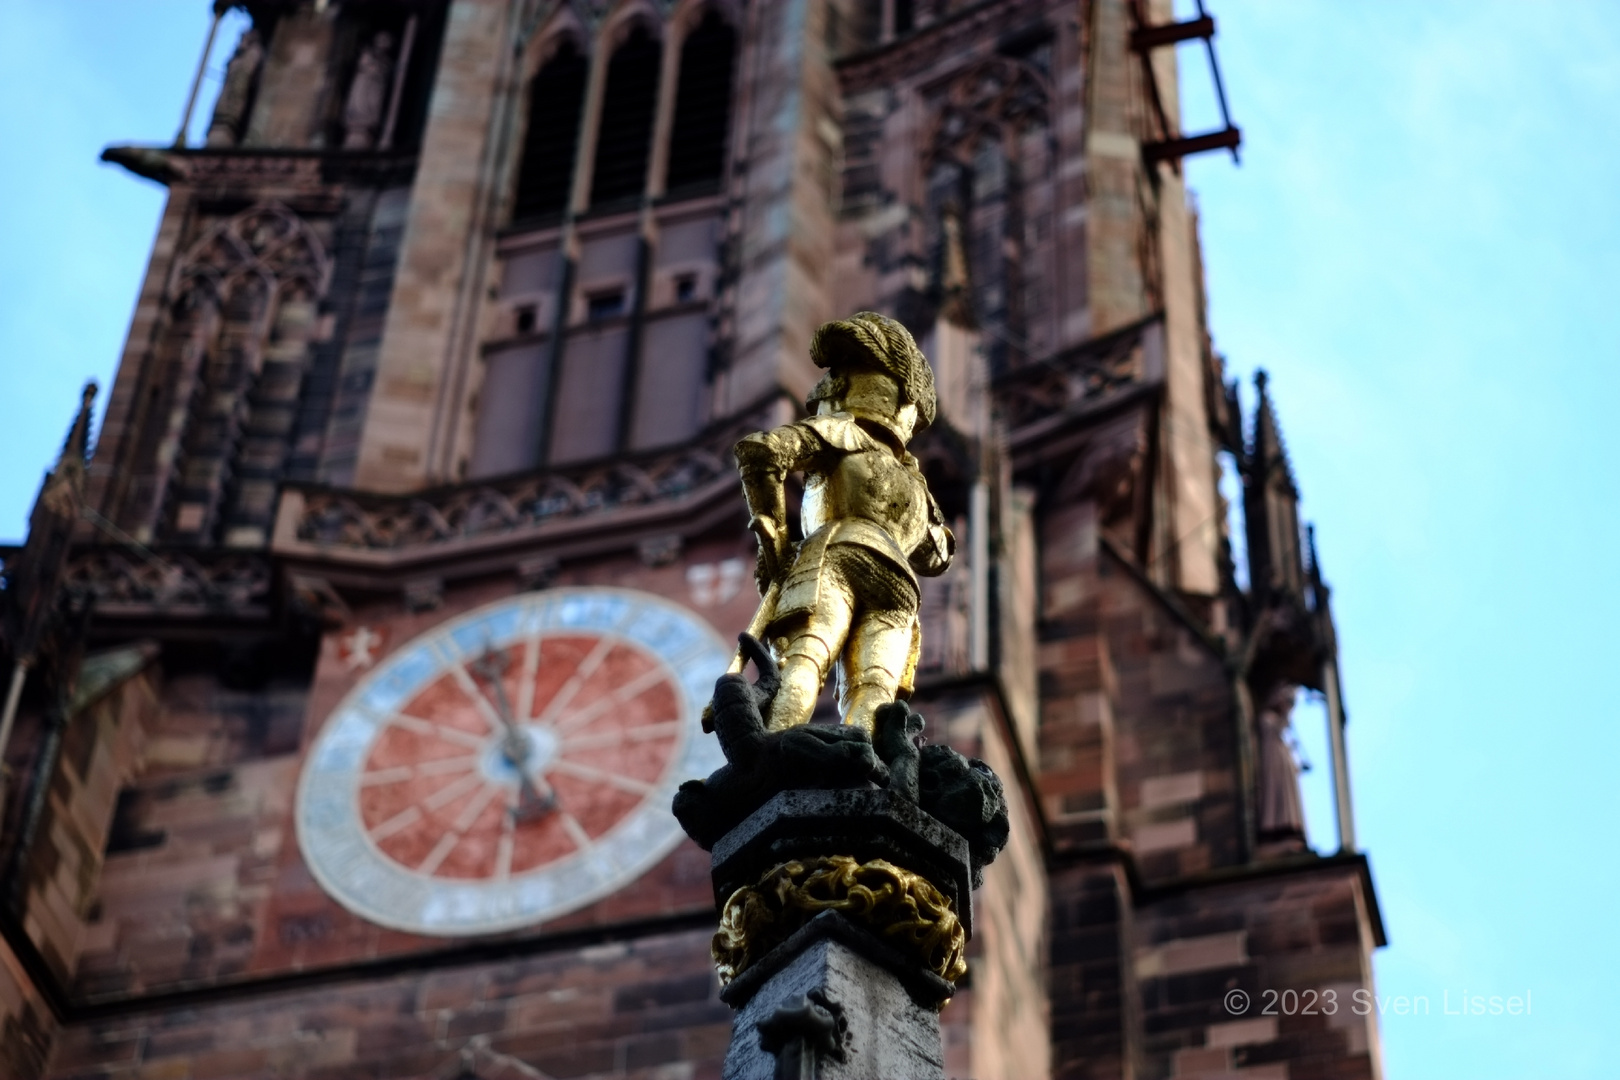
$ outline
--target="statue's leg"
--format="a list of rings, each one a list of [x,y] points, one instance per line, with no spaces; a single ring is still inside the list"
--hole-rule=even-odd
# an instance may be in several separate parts
[[[815,611],[789,630],[780,661],[781,683],[771,706],[768,728],[779,730],[808,723],[834,660],[842,651],[850,629],[853,601],[849,591],[835,575],[829,575],[821,591],[821,602]]]
[[[844,723],[858,725],[874,734],[876,709],[894,700],[906,674],[912,648],[912,613],[904,611],[879,610],[862,612],[851,628],[846,648],[839,661],[840,710]]]

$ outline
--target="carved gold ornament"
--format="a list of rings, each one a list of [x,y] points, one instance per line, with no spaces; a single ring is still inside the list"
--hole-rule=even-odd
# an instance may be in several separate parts
[[[755,885],[738,888],[727,901],[710,950],[723,986],[823,911],[836,911],[952,983],[966,973],[965,931],[947,898],[926,879],[880,859],[860,864],[847,855],[788,861],[773,868]]]

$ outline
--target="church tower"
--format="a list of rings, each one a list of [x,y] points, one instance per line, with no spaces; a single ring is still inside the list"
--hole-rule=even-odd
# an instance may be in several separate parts
[[[1238,130],[1182,131],[1174,44],[1214,37],[1212,16],[1176,23],[1163,0],[218,0],[213,25],[241,26],[200,144],[108,147],[103,157],[168,188],[168,202],[93,453],[85,410],[42,497],[28,546],[5,549],[7,711],[0,827],[0,1074],[10,1077],[718,1078],[732,1026],[708,954],[716,916],[707,860],[668,812],[675,786],[721,761],[698,716],[759,598],[732,445],[804,413],[815,327],[863,309],[904,321],[936,367],[940,418],[913,447],[960,545],[952,570],[922,584],[923,642],[914,701],[933,739],[985,760],[1008,784],[1012,838],[975,897],[968,974],[942,1018],[948,1076],[980,1079],[1381,1076],[1371,954],[1385,940],[1367,859],[1356,847],[1330,600],[1266,383],[1247,417],[1207,331],[1197,230],[1180,167],[1187,154],[1238,146]],[[1339,850],[1307,848],[1288,725],[1300,687],[1322,694],[1330,724]],[[1231,507],[1220,491],[1223,461],[1243,490]]]

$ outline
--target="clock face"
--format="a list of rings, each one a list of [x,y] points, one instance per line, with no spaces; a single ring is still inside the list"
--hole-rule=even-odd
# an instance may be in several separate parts
[[[724,763],[715,740],[701,735],[698,716],[731,653],[704,620],[659,597],[628,590],[594,588],[547,590],[492,603],[447,622],[396,650],[363,678],[332,713],[308,756],[297,794],[297,826],[301,851],[321,886],[347,908],[376,923],[411,932],[445,936],[487,933],[532,925],[579,908],[628,884],[663,858],[684,836],[669,809],[677,786],[686,779],[704,776]]]

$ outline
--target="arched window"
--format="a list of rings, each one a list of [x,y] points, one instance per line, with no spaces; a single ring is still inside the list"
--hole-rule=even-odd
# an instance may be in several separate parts
[[[593,173],[591,200],[593,205],[640,194],[645,183],[663,48],[643,26],[638,25],[614,54],[608,66]]]
[[[683,42],[666,181],[666,191],[717,180],[723,175],[736,42],[736,31],[711,9]]]
[[[270,302],[270,282],[258,274],[246,274],[235,281],[222,304],[222,328],[208,355],[200,361],[199,383],[178,455],[178,494],[165,540],[186,543],[213,543],[219,539],[220,509],[232,479],[246,411],[241,405],[253,374],[259,368],[265,335],[264,318]]]
[[[222,538],[226,546],[258,547],[265,542],[275,511],[277,494],[292,444],[297,411],[309,361],[309,347],[318,316],[317,288],[309,281],[293,280],[281,287],[267,337],[262,344],[258,372],[244,379],[242,425],[238,448],[226,489]]]
[[[185,281],[156,349],[151,367],[143,374],[148,386],[143,409],[132,426],[136,442],[115,482],[114,520],[142,542],[151,542],[172,499],[175,481],[172,457],[193,410],[192,402],[210,344],[217,332],[218,300],[201,274]]]
[[[567,204],[573,175],[587,76],[587,62],[571,40],[562,44],[556,54],[544,65],[531,82],[528,126],[524,141],[513,218],[523,220],[561,212]]]

